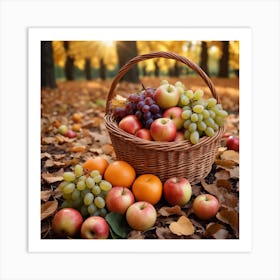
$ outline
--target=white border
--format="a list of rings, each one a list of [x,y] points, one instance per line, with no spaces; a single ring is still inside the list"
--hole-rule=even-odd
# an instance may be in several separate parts
[[[204,252],[250,252],[252,248],[252,153],[251,145],[252,135],[252,62],[251,57],[252,49],[250,28],[185,28],[181,27],[139,28],[102,28],[29,28],[28,33],[28,126],[28,180],[29,186],[28,237],[28,252],[90,252],[95,253],[108,252],[175,252],[179,253]],[[159,40],[240,40],[240,133],[241,137],[240,164],[240,184],[241,188],[240,197],[240,238],[236,240],[109,240],[96,240],[92,241],[84,240],[41,240],[40,235],[40,191],[38,187],[40,183],[40,43],[44,40]]]

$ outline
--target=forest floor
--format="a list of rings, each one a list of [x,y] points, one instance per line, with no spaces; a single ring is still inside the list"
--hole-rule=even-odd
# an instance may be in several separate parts
[[[62,173],[72,168],[76,163],[82,163],[88,158],[101,155],[111,162],[117,159],[109,136],[104,124],[104,118],[108,92],[112,81],[92,80],[94,81],[80,81],[58,82],[56,89],[43,89],[41,93],[41,229],[41,238],[57,238],[51,228],[51,220],[63,201],[62,194],[57,188],[62,179]],[[223,239],[227,238],[234,239],[239,238],[239,154],[225,149],[225,139],[222,139],[220,148],[216,155],[216,159],[208,176],[192,186],[193,194],[191,201],[185,207],[170,207],[161,201],[155,206],[158,214],[156,226],[146,232],[140,232],[133,230],[129,231],[127,238],[172,238],[214,238]],[[239,136],[239,78],[222,79],[214,78],[212,79],[224,109],[229,113],[226,124],[226,134]],[[220,200],[220,209],[217,215],[210,220],[204,221],[197,218],[192,211],[191,202],[199,193],[209,193],[215,195]],[[188,217],[194,228],[194,233],[190,235],[181,235],[170,231],[170,224],[177,221],[182,216]],[[194,90],[200,88],[204,90],[206,95],[210,94],[209,89],[199,77],[180,78],[186,87]],[[123,81],[116,90],[116,94],[125,96],[142,88],[142,86],[129,83]],[[70,138],[60,135],[57,131],[61,123],[76,131],[76,137]],[[162,79],[152,78],[143,78],[142,83],[147,87],[157,87]],[[73,119],[75,113],[79,113],[83,116],[78,122]],[[171,83],[175,83],[178,79],[167,78]]]

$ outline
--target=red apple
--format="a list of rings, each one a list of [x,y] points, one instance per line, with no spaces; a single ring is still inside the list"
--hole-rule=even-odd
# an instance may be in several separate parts
[[[163,84],[157,88],[154,94],[154,99],[157,104],[163,109],[165,109],[176,106],[179,100],[180,95],[176,87],[170,84]]]
[[[67,237],[75,237],[80,231],[83,222],[83,218],[79,211],[73,208],[63,208],[56,213],[52,221],[52,227],[54,231],[58,236],[66,238]]]
[[[125,131],[131,134],[135,134],[138,130],[142,128],[142,124],[141,123],[135,115],[129,115],[125,117],[119,122],[119,127]]]
[[[135,200],[133,193],[128,189],[129,188],[116,186],[117,187],[114,187],[107,193],[106,198],[106,203],[107,209],[111,212],[116,212],[120,214],[124,214],[129,206],[133,204]]]
[[[75,138],[76,137],[76,133],[72,130],[68,130],[65,134],[65,136],[69,137],[70,138]]]
[[[184,141],[185,139],[184,134],[185,133],[181,131],[177,131],[176,134],[176,136],[174,140],[175,142],[178,141]]]
[[[183,127],[184,120],[183,120],[181,116],[182,112],[182,108],[180,107],[173,107],[166,109],[163,114],[162,117],[171,119],[174,123],[176,125],[176,129],[179,130]]]
[[[210,194],[200,194],[202,195],[198,195],[193,202],[193,210],[196,216],[200,218],[201,219],[206,220],[211,218],[215,216],[219,209],[219,203],[216,197]]]
[[[233,150],[239,152],[239,137],[231,136],[230,135],[227,139],[226,144],[227,148],[231,150]]]
[[[136,136],[143,139],[151,141],[152,139],[151,135],[150,130],[146,128],[141,128],[143,129],[139,129],[135,134],[135,136]]]
[[[138,201],[140,202],[136,202],[130,206],[129,207],[126,212],[126,219],[130,227],[136,230],[144,231],[150,228],[155,224],[157,216],[156,210],[152,204],[144,201]]]
[[[84,221],[81,228],[81,237],[85,239],[107,239],[109,235],[109,227],[106,221],[103,217],[99,216],[91,216]]]
[[[176,136],[176,131],[177,131],[176,127],[174,123],[171,119],[167,118],[159,118],[155,120],[154,120],[152,124],[151,123],[150,131],[152,138],[157,141],[169,141],[169,142],[174,140]]]
[[[181,178],[176,177],[172,177],[165,181],[164,185],[163,186],[163,192],[165,200],[172,206],[177,205],[182,206],[186,204],[190,200],[192,193],[192,188],[189,182],[186,178],[180,177]]]

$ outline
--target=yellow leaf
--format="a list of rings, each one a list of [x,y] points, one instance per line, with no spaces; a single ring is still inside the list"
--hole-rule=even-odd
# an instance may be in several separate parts
[[[193,225],[190,220],[186,217],[185,216],[181,216],[178,220],[177,222],[172,222],[169,226],[170,231],[175,234],[181,236],[181,235],[185,235],[186,236],[191,235],[194,233],[195,229]]]

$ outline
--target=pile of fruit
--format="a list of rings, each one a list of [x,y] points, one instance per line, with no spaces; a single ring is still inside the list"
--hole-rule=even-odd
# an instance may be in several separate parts
[[[131,93],[122,104],[113,108],[113,114],[116,118],[120,128],[129,133],[141,138],[152,141],[175,141],[188,140],[193,144],[198,143],[200,138],[204,136],[213,137],[216,131],[223,125],[228,114],[217,101],[215,98],[203,99],[204,93],[201,89],[195,91],[188,89],[179,81],[173,85],[164,79],[159,87],[155,89],[151,88],[145,88],[139,93]]]
[[[63,201],[61,205],[61,209],[56,213],[52,221],[52,226],[53,230],[58,237],[65,238],[106,239],[120,234],[114,232],[114,228],[110,222],[110,218],[114,215],[114,218],[121,222],[125,222],[128,227],[135,230],[142,231],[148,230],[154,226],[157,219],[156,204],[163,200],[168,204],[172,206],[184,206],[191,200],[192,192],[192,187],[187,179],[174,177],[162,182],[156,175],[150,174],[137,175],[133,167],[125,161],[115,161],[110,163],[105,159],[101,157],[87,159],[82,165],[78,164],[74,166],[73,170],[64,172],[63,176],[63,180],[58,187],[63,194]],[[193,212],[201,219],[210,219],[215,216],[219,209],[219,202],[213,195],[207,194],[202,194],[197,196],[193,202]]]

